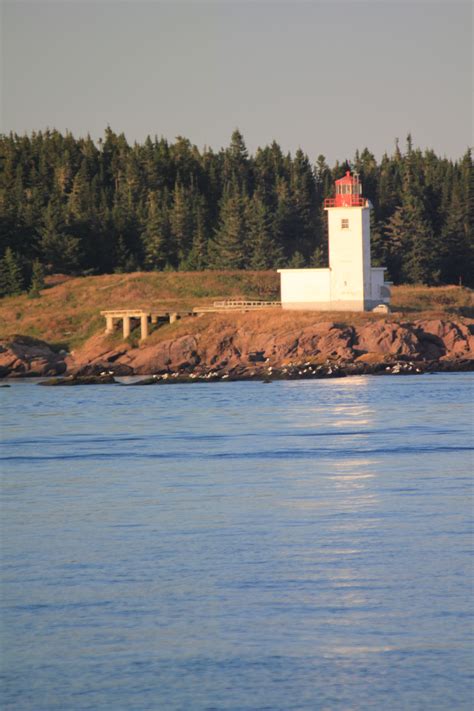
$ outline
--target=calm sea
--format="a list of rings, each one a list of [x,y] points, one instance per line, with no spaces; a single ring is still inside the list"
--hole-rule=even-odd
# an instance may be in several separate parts
[[[31,711],[265,710],[469,710],[473,709],[472,426],[473,375],[459,373],[402,377],[355,377],[329,381],[261,383],[225,383],[126,388],[115,386],[43,389],[32,382],[16,382],[0,392],[2,427],[2,538],[1,636],[2,710]]]

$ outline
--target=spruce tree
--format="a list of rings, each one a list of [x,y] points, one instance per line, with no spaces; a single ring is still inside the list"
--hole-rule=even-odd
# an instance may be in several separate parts
[[[88,218],[92,207],[91,202],[90,183],[87,165],[85,158],[81,163],[80,169],[76,174],[73,180],[72,189],[68,197],[68,213],[73,220],[80,221]]]
[[[192,199],[182,185],[176,183],[172,197],[173,203],[170,213],[170,224],[172,241],[175,246],[176,257],[178,265],[184,263],[191,248],[192,243],[193,227]]]
[[[24,284],[22,271],[19,258],[9,246],[0,262],[0,296],[17,295],[22,292]]]
[[[251,201],[249,201],[247,211],[247,242],[250,253],[250,258],[249,267],[254,270],[264,270],[283,265],[282,252],[272,233],[272,222],[270,214],[263,201],[258,195],[254,195]]]
[[[453,193],[452,200],[442,234],[442,281],[449,283],[457,283],[472,287],[474,280],[474,246],[466,218],[466,211],[458,188]]]
[[[439,250],[434,243],[434,236],[432,228],[428,221],[414,212],[410,217],[411,222],[412,236],[410,249],[404,258],[403,271],[405,275],[405,280],[411,283],[419,283],[429,285],[433,285],[439,283],[440,276],[439,263]]]
[[[32,275],[28,294],[30,298],[39,298],[40,292],[45,286],[45,271],[43,266],[41,262],[37,259],[33,262],[32,269]]]
[[[254,161],[254,195],[258,193],[260,197],[267,206],[274,209],[276,205],[275,178],[275,169],[271,148],[267,147],[264,149],[257,149]]]
[[[114,253],[113,257],[114,267],[114,273],[127,273],[128,269],[127,268],[131,255],[124,238],[123,234],[116,235],[116,243],[114,246]]]
[[[289,260],[296,249],[298,233],[298,222],[294,203],[287,180],[284,177],[277,180],[276,190],[277,198],[277,205],[274,213],[273,222],[273,233],[277,242],[281,246],[285,260]]]
[[[292,167],[290,187],[294,209],[293,247],[307,257],[313,252],[318,238],[316,201],[316,187],[313,173],[308,159],[301,149],[297,150]]]
[[[402,282],[404,276],[402,269],[403,256],[407,249],[410,230],[410,226],[402,207],[397,208],[384,226],[384,237],[386,246],[387,264],[388,271],[392,280],[397,284]]]
[[[386,260],[387,246],[383,234],[382,227],[376,219],[373,208],[370,212],[370,231],[371,253],[371,264],[375,267],[386,267]]]
[[[321,246],[317,246],[310,258],[310,268],[328,268],[328,263],[327,255]]]
[[[244,200],[236,188],[224,197],[222,202],[218,227],[215,234],[212,257],[213,267],[221,269],[241,269],[248,266],[248,250],[246,242],[246,230]]]
[[[353,171],[358,173],[361,182],[363,186],[364,196],[370,199],[373,204],[377,205],[377,191],[378,169],[377,163],[374,155],[365,147],[361,153],[357,152],[352,167]]]
[[[149,199],[146,221],[141,236],[145,268],[152,270],[162,270],[168,262],[169,254],[170,227],[169,214],[167,204],[166,193],[160,197],[155,193],[151,193]]]
[[[47,265],[48,272],[60,272],[71,273],[78,269],[80,257],[79,246],[79,240],[66,232],[64,223],[57,203],[51,201],[43,214],[42,224],[39,230],[40,236],[40,247],[43,263]]]
[[[200,199],[195,209],[195,214],[192,241],[192,248],[183,266],[187,269],[193,271],[200,271],[206,269],[209,265],[206,214],[204,200]]]
[[[396,283],[418,283],[433,284],[439,280],[439,269],[438,264],[439,254],[433,243],[433,233],[431,227],[414,205],[399,207],[385,225],[385,229],[387,265],[390,275]]]
[[[319,200],[331,196],[333,191],[334,185],[330,169],[327,163],[324,155],[320,154],[317,159],[314,170],[317,192]]]
[[[380,166],[377,187],[377,198],[376,202],[377,206],[377,220],[384,222],[392,215],[396,208],[401,202],[402,185],[399,164],[397,161],[390,158],[384,153]]]
[[[288,266],[288,268],[294,269],[298,269],[306,267],[306,263],[304,258],[302,254],[300,252],[296,251],[293,255],[289,261]]]
[[[240,190],[243,195],[247,195],[251,189],[250,180],[250,163],[248,153],[243,136],[238,129],[235,129],[231,137],[230,145],[226,150],[224,154],[224,170],[223,179],[225,184],[234,184],[238,185]]]

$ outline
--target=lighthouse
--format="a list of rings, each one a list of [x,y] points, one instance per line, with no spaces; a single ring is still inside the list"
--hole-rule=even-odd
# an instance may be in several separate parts
[[[384,281],[384,267],[372,267],[370,252],[370,203],[362,194],[362,186],[357,175],[347,171],[344,177],[335,181],[335,197],[326,199],[324,206],[328,216],[328,237],[329,269],[280,269],[282,307],[286,309],[363,311],[368,311],[378,307],[387,309],[390,299],[390,283]]]

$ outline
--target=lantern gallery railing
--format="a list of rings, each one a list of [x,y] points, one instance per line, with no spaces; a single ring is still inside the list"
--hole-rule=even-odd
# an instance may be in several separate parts
[[[356,195],[347,194],[345,195],[339,195],[335,198],[326,198],[324,201],[324,208],[342,207],[369,207],[369,202],[366,198]]]

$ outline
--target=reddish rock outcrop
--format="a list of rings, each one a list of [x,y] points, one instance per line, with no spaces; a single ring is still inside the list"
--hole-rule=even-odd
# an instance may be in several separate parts
[[[47,344],[36,339],[16,337],[0,347],[0,378],[9,375],[55,375],[67,372],[86,376],[99,375],[104,372],[117,375],[164,373],[169,372],[194,373],[213,371],[233,374],[264,367],[283,367],[289,363],[323,363],[328,362],[342,364],[359,363],[382,364],[396,361],[437,362],[451,362],[454,368],[456,362],[474,360],[474,324],[438,319],[400,323],[387,319],[366,321],[353,326],[327,322],[317,322],[299,327],[292,321],[284,321],[273,313],[268,322],[264,317],[258,320],[242,316],[234,320],[218,316],[197,332],[154,343],[152,339],[135,348],[125,342],[113,347],[103,334],[96,334],[79,351],[68,354],[54,352]]]
[[[0,344],[0,377],[11,376],[28,377],[50,375],[60,375],[66,372],[65,351],[55,352],[46,342],[27,336],[15,336]]]
[[[418,321],[413,324],[414,329],[422,345],[422,352],[425,357],[434,359],[446,356],[450,357],[465,356],[474,350],[474,336],[470,326],[459,322],[447,321],[438,319],[427,321]]]
[[[353,327],[343,326],[339,326],[333,323],[320,323],[311,328],[304,329],[299,339],[299,346],[297,350],[297,355],[303,357],[311,357],[322,355],[324,358],[346,360],[352,360],[354,357],[354,351],[353,347],[355,335],[355,331]]]
[[[420,355],[420,343],[416,332],[408,326],[392,322],[382,321],[380,322],[371,322],[357,329],[356,334],[356,349],[362,353],[375,353],[384,356],[390,355],[414,358]]]

